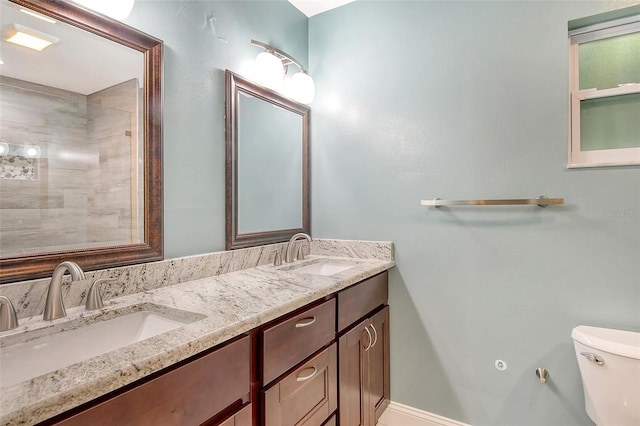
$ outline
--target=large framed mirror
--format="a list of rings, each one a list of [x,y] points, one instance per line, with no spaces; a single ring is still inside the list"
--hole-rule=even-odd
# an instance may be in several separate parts
[[[86,271],[163,259],[162,146],[162,41],[112,19],[85,9],[70,2],[43,0],[0,0],[2,41],[0,77],[0,282],[10,282],[48,276],[60,261],[74,260]],[[50,44],[41,50],[15,43],[12,37],[20,33],[36,37]]]
[[[310,108],[280,95],[276,92],[263,87],[227,70],[226,75],[226,246],[228,250],[286,241],[297,232],[310,233]]]

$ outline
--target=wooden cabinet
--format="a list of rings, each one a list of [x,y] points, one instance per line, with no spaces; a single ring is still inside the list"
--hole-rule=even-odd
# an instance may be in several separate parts
[[[380,294],[386,294],[387,280],[386,273],[374,277],[373,288],[359,287],[368,283],[366,281],[347,290],[349,305],[358,305],[357,299],[352,296],[359,294],[379,294],[375,297],[362,297],[362,302],[368,306],[376,305],[370,315],[353,325],[345,325],[344,328],[348,330],[339,337],[339,417],[341,426],[374,426],[390,402],[389,323],[389,309],[386,305],[386,296],[380,309]],[[338,315],[340,318],[341,297],[343,293],[338,293]],[[362,312],[362,308],[354,308],[345,312]],[[380,291],[383,285],[385,291]],[[371,300],[378,300],[374,304]],[[338,317],[338,324],[342,323]]]
[[[335,343],[298,367],[267,390],[263,391],[262,399],[265,411],[264,426],[321,426],[337,408],[337,355]]]
[[[75,426],[98,425],[102,426],[143,425],[183,426],[188,425],[216,424],[215,418],[227,411],[239,408],[248,401],[250,393],[250,371],[251,361],[250,338],[247,336],[193,359],[154,378],[101,401],[64,419],[46,423],[64,426]],[[234,418],[234,426],[249,426],[252,422],[246,423],[246,415],[241,415],[237,423]]]

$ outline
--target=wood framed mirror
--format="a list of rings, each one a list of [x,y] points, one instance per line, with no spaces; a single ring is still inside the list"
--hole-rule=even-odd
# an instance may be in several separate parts
[[[76,261],[85,271],[159,260],[163,258],[162,143],[162,41],[119,22],[68,2],[44,0],[0,0],[2,4],[3,64],[0,68],[0,99],[2,110],[0,141],[7,149],[0,162],[0,282],[11,282],[49,276],[57,264],[65,260]],[[8,26],[49,34],[54,44],[39,52],[9,43],[6,38]],[[53,76],[61,64],[66,67],[60,74],[67,74],[67,83],[51,82],[39,79]],[[89,46],[81,56],[55,56],[66,49],[65,55],[81,49],[77,44],[86,39]],[[126,82],[110,73],[130,66],[134,71]],[[87,88],[76,88],[64,84],[87,82]],[[25,64],[33,58],[38,62]],[[28,150],[38,155],[27,155]]]
[[[310,233],[310,107],[298,103],[227,70],[225,74],[226,86],[226,246],[228,250],[286,241],[297,232]]]

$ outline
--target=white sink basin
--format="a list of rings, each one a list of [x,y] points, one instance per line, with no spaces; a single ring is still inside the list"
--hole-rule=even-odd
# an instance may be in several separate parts
[[[174,318],[154,311],[140,311],[121,315],[112,319],[81,326],[73,330],[49,334],[35,339],[1,348],[0,353],[0,388],[30,379],[115,350],[180,327],[195,320],[189,320]]]
[[[296,267],[290,269],[291,272],[302,273],[327,276],[335,274],[350,269],[353,265],[349,265],[326,262],[319,262],[317,263],[312,263],[304,266]]]

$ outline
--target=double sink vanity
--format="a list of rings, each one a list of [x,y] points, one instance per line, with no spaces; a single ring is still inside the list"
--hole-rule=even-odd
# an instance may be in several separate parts
[[[165,282],[164,286],[108,298],[102,308],[88,312],[83,305],[67,309],[67,317],[45,322],[40,315],[20,319],[19,328],[0,333],[1,379],[0,425],[39,423],[69,425],[94,424],[214,424],[234,425],[337,424],[374,424],[389,400],[389,348],[387,270],[394,265],[391,243],[313,241],[309,258],[275,266],[269,260],[270,246],[202,256],[199,262],[219,265],[214,275],[180,282],[179,274],[174,272],[177,283]],[[116,287],[123,285],[122,280],[133,276],[122,267],[109,272],[119,276]],[[178,269],[180,260],[159,262]],[[106,294],[111,283],[104,283]]]
[[[310,108],[226,70],[225,238],[228,251],[164,260],[162,150],[162,40],[70,2],[39,0],[2,1],[2,19],[36,28],[47,24],[32,13],[53,19],[90,52],[102,46],[123,55],[133,73],[79,95],[76,90],[41,81],[48,73],[0,75],[7,102],[19,111],[36,111],[14,135],[6,134],[7,140],[40,140],[54,130],[61,133],[41,141],[49,178],[24,185],[23,180],[33,178],[40,159],[28,160],[28,173],[4,180],[0,197],[3,201],[0,282],[0,425],[174,425],[275,426],[374,425],[389,401],[389,323],[387,270],[394,266],[392,243],[310,239]],[[59,153],[74,152],[80,146],[104,168],[87,175]],[[89,128],[88,122],[113,116],[107,97],[127,100],[121,119]],[[32,128],[34,123],[67,122],[69,117],[49,114],[66,110],[69,100],[81,110],[71,115],[70,123],[79,127]],[[34,213],[30,199],[47,211],[24,226],[22,218]],[[40,66],[24,65],[26,70],[52,69],[60,64],[69,72],[67,59]],[[27,145],[7,144],[16,162]],[[308,238],[309,257],[295,241],[299,235]],[[279,128],[277,136],[265,141],[266,128]],[[109,199],[91,198],[107,187]],[[95,74],[102,76],[106,70],[123,67],[99,67]],[[93,127],[110,130],[107,136],[93,132]],[[120,175],[113,175],[113,164],[122,164]],[[272,113],[283,125],[264,118]],[[127,166],[132,159],[142,168]],[[265,147],[271,161],[263,161]],[[65,269],[74,280],[63,279]],[[66,108],[51,107],[53,100]]]

